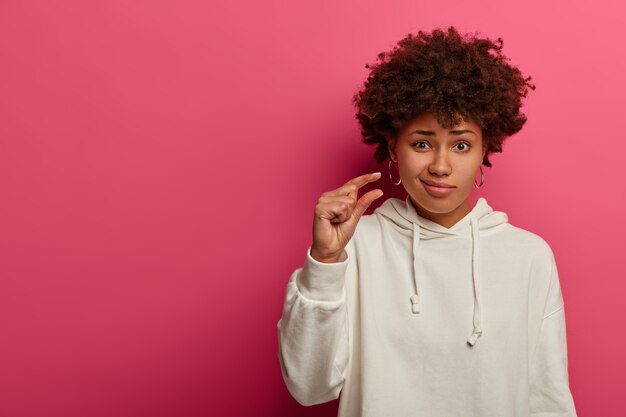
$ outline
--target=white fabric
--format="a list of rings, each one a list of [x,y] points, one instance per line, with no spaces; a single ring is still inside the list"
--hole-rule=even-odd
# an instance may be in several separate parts
[[[339,417],[491,417],[576,417],[576,412],[569,386],[564,306],[554,255],[548,244],[540,236],[510,224],[506,213],[493,210],[484,198],[479,198],[473,210],[449,229],[418,215],[408,197],[404,200],[389,198],[371,214],[362,217],[352,238],[337,263],[321,263],[311,257],[309,247],[302,267],[295,270],[288,281],[282,315],[278,322],[279,360],[284,380],[291,395],[302,405],[313,405],[339,398]]]

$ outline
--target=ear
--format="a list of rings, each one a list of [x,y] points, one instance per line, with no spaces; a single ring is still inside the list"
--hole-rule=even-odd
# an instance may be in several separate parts
[[[397,157],[395,149],[396,145],[396,139],[388,135],[385,135],[385,136],[387,143],[388,151],[391,160],[397,163]]]

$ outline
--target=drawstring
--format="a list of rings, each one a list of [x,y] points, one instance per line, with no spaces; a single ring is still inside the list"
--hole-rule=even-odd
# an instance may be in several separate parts
[[[473,215],[470,219],[472,238],[472,273],[474,292],[473,330],[467,342],[470,346],[474,346],[483,332],[480,325],[479,285],[478,270],[479,242],[479,230],[478,221]],[[420,290],[418,280],[417,256],[420,239],[420,228],[418,224],[413,221],[413,274],[415,286],[415,293],[410,298],[412,306],[412,313],[416,314],[420,312]]]
[[[417,264],[417,252],[419,244],[420,238],[420,230],[419,225],[413,222],[413,274],[415,286],[415,294],[410,297],[412,305],[412,311],[415,315],[420,312],[420,297],[418,281]]]
[[[479,238],[479,229],[476,218],[473,215],[470,220],[472,235],[472,273],[474,288],[474,302],[473,323],[474,329],[467,341],[471,346],[474,346],[478,339],[482,334],[482,330],[480,326],[479,284],[478,272]]]

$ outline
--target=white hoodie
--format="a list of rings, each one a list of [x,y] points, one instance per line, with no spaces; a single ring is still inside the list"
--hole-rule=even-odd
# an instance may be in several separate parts
[[[418,215],[408,196],[405,201],[390,197],[370,215],[362,216],[352,237],[337,263],[321,263],[311,257],[309,247],[302,267],[295,270],[289,279],[281,318],[278,322],[279,360],[283,377],[289,392],[302,405],[318,404],[339,398],[339,417],[548,417],[576,417],[576,412],[569,386],[564,306],[553,251],[540,236],[510,224],[504,212],[494,211],[481,196],[472,211],[449,229]]]

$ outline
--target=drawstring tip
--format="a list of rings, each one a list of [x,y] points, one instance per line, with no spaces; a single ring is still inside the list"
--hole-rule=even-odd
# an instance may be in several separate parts
[[[473,346],[475,345],[479,337],[481,336],[482,332],[481,330],[477,330],[475,329],[470,337],[468,338],[467,343]]]
[[[411,299],[412,307],[412,312],[415,314],[420,313],[420,306],[419,299],[418,295],[414,295],[409,299]]]

